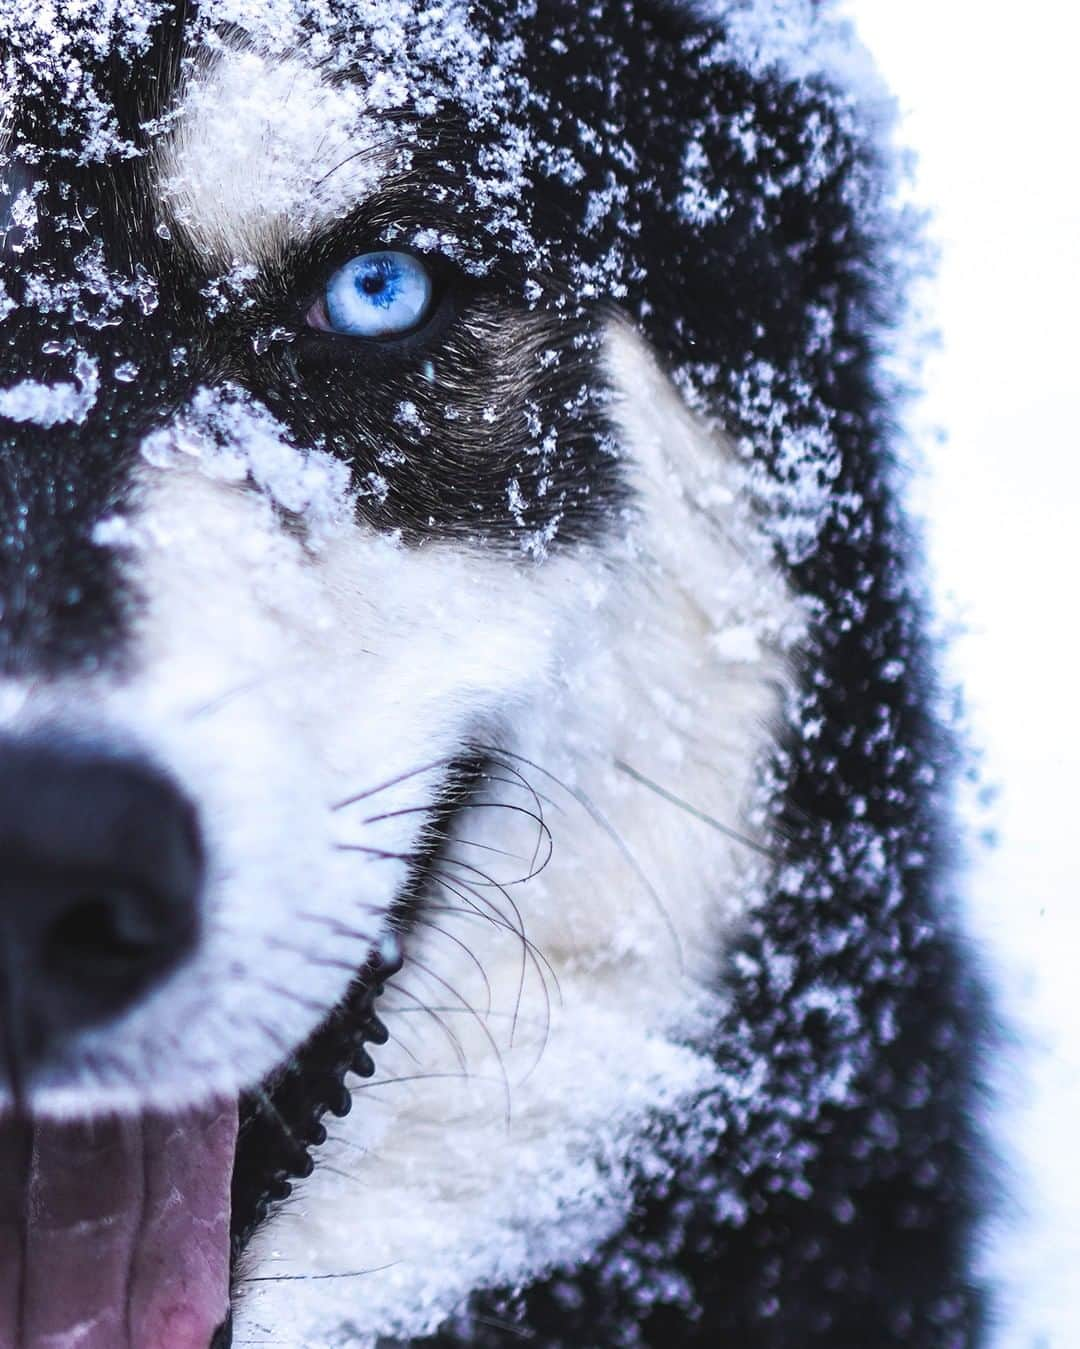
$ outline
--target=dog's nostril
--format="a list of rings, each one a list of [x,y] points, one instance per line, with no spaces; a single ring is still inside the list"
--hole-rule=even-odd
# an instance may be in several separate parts
[[[194,810],[172,782],[145,763],[49,743],[0,744],[0,983],[4,1006],[24,1058],[32,1060],[65,1034],[106,1019],[126,1009],[190,953],[198,937],[203,868],[202,847]]]
[[[59,976],[78,980],[90,976],[106,981],[117,982],[139,978],[155,969],[163,960],[162,923],[152,915],[148,902],[129,890],[117,889],[74,897],[69,910],[59,916],[45,935],[42,956],[46,969]]]

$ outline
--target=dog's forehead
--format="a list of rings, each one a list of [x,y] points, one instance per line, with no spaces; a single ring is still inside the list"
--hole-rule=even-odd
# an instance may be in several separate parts
[[[6,340],[0,367],[0,433],[4,457],[0,526],[13,541],[0,558],[0,659],[38,669],[48,648],[57,664],[88,659],[88,650],[115,652],[126,638],[132,591],[114,548],[97,527],[136,501],[143,440],[186,404],[197,386],[241,369],[259,397],[268,381],[263,367],[249,368],[252,337],[227,323],[208,324],[206,290],[239,259],[251,259],[296,326],[294,272],[303,245],[401,175],[433,126],[466,125],[478,138],[503,115],[497,94],[505,64],[462,2],[431,7],[405,0],[327,5],[210,3],[196,7],[136,0],[125,6],[91,0],[36,19],[15,6],[0,11],[0,125],[8,134],[0,175],[0,314]],[[395,406],[400,370],[384,370],[382,404],[349,409],[343,434],[354,449],[359,425],[378,448]],[[384,192],[360,242],[401,228],[400,199]],[[417,171],[410,230],[427,225],[431,156]],[[483,176],[493,197],[505,198],[513,183],[487,163]],[[325,418],[315,417],[294,436],[306,445],[324,433]],[[321,252],[301,259],[314,272],[330,264]],[[345,407],[348,391],[324,403]],[[333,384],[322,371],[315,385]]]
[[[431,10],[404,2],[354,15],[347,29],[318,33],[262,22],[243,32],[210,30],[189,45],[174,106],[166,120],[172,126],[155,153],[159,194],[168,217],[177,220],[197,246],[228,261],[273,256],[340,220],[388,180],[411,172],[416,147],[437,122],[477,127],[495,116],[502,74],[487,37],[476,28],[464,6],[451,4]]]
[[[374,106],[368,87],[360,81],[330,81],[302,55],[272,55],[246,46],[222,51],[187,83],[177,106],[175,131],[157,155],[158,191],[166,216],[180,226],[201,251],[218,256],[225,265],[234,259],[256,260],[339,219],[373,191],[407,152],[406,138]]]

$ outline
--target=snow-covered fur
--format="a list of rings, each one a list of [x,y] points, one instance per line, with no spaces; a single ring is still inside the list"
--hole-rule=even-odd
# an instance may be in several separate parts
[[[119,1015],[53,1043],[24,1082],[0,1059],[0,1098],[23,1120],[169,1117],[223,1103],[241,1120],[232,1185],[231,1313],[212,1345],[722,1345],[738,1349],[974,1346],[983,1314],[966,1266],[977,1201],[969,1121],[979,1001],[951,930],[948,804],[952,751],[932,671],[916,549],[898,494],[894,341],[912,243],[894,206],[887,106],[849,31],[808,0],[540,0],[293,0],[24,7],[2,4],[0,361],[0,731],[8,744],[76,743],[155,764],[197,810],[206,861],[198,943],[185,961]],[[332,290],[354,258],[414,258],[431,290],[417,321],[376,337],[341,330]],[[22,1329],[10,1349],[44,1349],[46,1339]]]

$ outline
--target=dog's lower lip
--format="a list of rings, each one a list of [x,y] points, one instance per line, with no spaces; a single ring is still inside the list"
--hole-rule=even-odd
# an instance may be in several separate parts
[[[375,1002],[389,979],[400,969],[403,958],[399,940],[388,933],[342,999],[321,1025],[255,1092],[241,1096],[239,1133],[232,1193],[233,1260],[276,1202],[290,1195],[292,1180],[307,1178],[314,1166],[312,1151],[327,1138],[322,1120],[323,1114],[346,1115],[353,1101],[345,1079],[350,1072],[366,1078],[374,1072],[374,1064],[365,1046],[384,1044],[389,1034],[375,1013]]]
[[[8,1160],[0,1169],[0,1344],[6,1349],[37,1349],[65,1342],[86,1349],[206,1349],[228,1312],[230,1255],[229,1240],[230,1185],[236,1146],[237,1112],[235,1103],[217,1104],[173,1116],[151,1115],[70,1122],[8,1118],[0,1123],[0,1149]]]

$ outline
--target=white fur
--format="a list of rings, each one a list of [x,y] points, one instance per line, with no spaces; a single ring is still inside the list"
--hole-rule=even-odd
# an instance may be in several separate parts
[[[418,116],[430,116],[447,96],[476,124],[501,125],[505,119],[507,68],[518,53],[512,41],[505,52],[476,30],[463,0],[417,9],[413,0],[355,0],[351,38],[295,28],[285,15],[264,14],[267,24],[242,0],[219,0],[212,6],[221,21],[242,17],[250,36],[241,41],[206,34],[206,47],[215,54],[187,78],[170,135],[161,141],[155,155],[161,202],[160,230],[181,229],[188,239],[233,275],[232,298],[236,300],[253,267],[276,259],[284,246],[341,220],[372,192],[410,169]],[[482,156],[473,194],[507,222],[511,203],[521,195],[524,147],[511,137]],[[431,249],[431,230],[408,230],[403,222],[400,238]],[[458,241],[440,238],[437,245],[445,252]],[[528,243],[527,231],[518,223],[518,242]]]
[[[587,1253],[625,1218],[630,1167],[654,1163],[643,1131],[650,1114],[678,1115],[715,1077],[704,1042],[720,1008],[719,956],[755,882],[755,851],[647,787],[643,778],[751,837],[754,785],[789,683],[785,653],[801,623],[742,504],[737,465],[723,442],[694,418],[633,333],[613,325],[609,353],[622,447],[638,500],[630,530],[539,564],[438,543],[414,549],[355,524],[345,475],[332,460],[300,453],[264,411],[240,398],[198,403],[148,442],[134,515],[100,522],[98,540],[118,549],[141,600],[130,672],[0,689],[0,725],[23,732],[45,726],[144,751],[173,775],[199,806],[209,846],[208,931],[195,959],[119,1023],[80,1036],[37,1086],[34,1108],[53,1114],[176,1105],[236,1092],[259,1081],[331,1010],[382,935],[405,863],[338,844],[407,855],[420,844],[440,770],[415,773],[479,740],[507,751],[502,770],[463,817],[428,899],[430,921],[409,938],[407,967],[383,1000],[392,1037],[348,1119],[334,1126],[312,1177],[254,1240],[248,1263],[256,1276],[291,1276],[241,1288],[236,1341],[272,1338],[305,1349],[430,1332],[476,1286],[520,1280]],[[358,86],[330,86],[300,61],[269,61],[251,48],[227,48],[190,86],[163,168],[164,218],[226,267],[266,261],[285,240],[334,220],[393,169],[397,154]],[[333,803],[402,780],[340,812]],[[282,522],[281,505],[302,517],[303,537]],[[549,835],[537,831],[537,792]],[[524,881],[550,847],[550,864]]]
[[[237,1314],[237,1343],[272,1338],[303,1349],[430,1332],[475,1286],[515,1281],[582,1257],[625,1218],[630,1166],[658,1164],[644,1134],[647,1119],[681,1113],[715,1079],[704,1044],[723,991],[716,986],[725,941],[754,890],[754,849],[665,797],[682,799],[753,842],[756,772],[777,725],[790,677],[785,654],[802,625],[744,506],[737,463],[721,439],[695,418],[630,329],[613,324],[608,352],[617,398],[614,415],[638,502],[631,528],[541,563],[444,543],[408,548],[355,523],[345,477],[332,460],[299,453],[265,412],[249,401],[205,398],[149,441],[133,516],[99,522],[98,541],[117,548],[143,602],[126,675],[0,688],[0,727],[55,727],[144,752],[174,775],[199,806],[209,845],[208,930],[195,960],[114,1026],[83,1034],[38,1086],[33,1106],[53,1114],[173,1106],[236,1092],[265,1076],[338,1001],[385,930],[404,863],[339,845],[408,855],[421,841],[440,770],[413,771],[489,742],[506,752],[480,803],[460,819],[407,964],[383,1000],[392,1041],[377,1053],[378,1075],[333,1130],[312,1177],[256,1237]],[[302,63],[232,47],[192,80],[173,137],[161,157],[164,227],[178,228],[241,281],[287,239],[334,221],[400,163],[361,86],[332,86]],[[526,881],[549,836],[531,818],[540,803],[550,833],[550,865]],[[304,533],[285,526],[279,506],[300,515]],[[336,812],[334,802],[394,784]]]
[[[722,439],[695,418],[630,329],[612,325],[609,352],[623,456],[638,498],[630,528],[540,563],[443,543],[411,548],[356,524],[342,466],[296,450],[264,410],[249,402],[194,406],[148,441],[133,515],[98,522],[97,541],[118,549],[140,601],[129,670],[0,687],[0,729],[65,731],[150,755],[198,804],[209,850],[208,929],[196,957],[124,1020],[77,1038],[35,1086],[34,1109],[59,1116],[182,1105],[254,1086],[316,1027],[381,940],[406,871],[401,860],[422,842],[440,767],[473,741],[496,745],[498,770],[477,804],[460,818],[383,1011],[392,1036],[348,1119],[334,1126],[312,1177],[255,1237],[237,1312],[236,1344],[273,1341],[307,1349],[429,1333],[476,1287],[524,1281],[562,1261],[577,1262],[625,1219],[632,1169],[661,1164],[645,1127],[651,1116],[679,1117],[716,1078],[706,1041],[721,1008],[720,956],[757,883],[755,788],[791,683],[786,654],[803,626],[745,506],[737,462]],[[335,223],[410,163],[407,132],[385,111],[429,110],[445,89],[481,123],[502,118],[511,52],[487,52],[456,0],[417,12],[412,0],[358,0],[356,29],[364,78],[336,82],[330,47],[289,55],[288,5],[216,0],[217,18],[250,20],[270,8],[280,43],[225,42],[189,77],[173,127],[154,152],[161,234],[178,231],[223,272],[207,294],[209,309],[251,303],[244,287],[290,243]],[[796,77],[810,5],[704,0],[699,9],[724,14],[732,46],[753,69],[780,64]],[[532,146],[510,135],[474,185],[478,200],[511,212]],[[407,42],[440,56],[434,80],[416,87]],[[15,387],[8,416],[37,408],[38,386]],[[300,516],[303,534],[284,524],[281,506]],[[61,412],[80,414],[74,383]]]
[[[371,116],[371,93],[354,83],[330,85],[304,61],[271,58],[249,46],[223,48],[212,64],[190,80],[182,101],[174,135],[167,140],[160,161],[162,194],[167,207],[163,225],[178,224],[198,246],[227,264],[264,262],[274,257],[283,244],[340,218],[375,188],[395,162],[394,137],[384,120]]]
[[[502,742],[523,758],[511,761],[551,803],[544,810],[554,845],[549,866],[525,884],[537,831],[527,816],[482,807],[460,821],[456,856],[506,882],[527,934],[551,968],[525,960],[509,903],[494,889],[485,892],[507,924],[473,913],[441,913],[409,943],[416,961],[383,999],[392,1042],[379,1052],[376,1082],[359,1087],[353,1114],[335,1128],[313,1177],[253,1245],[251,1266],[259,1275],[340,1275],[303,1284],[258,1282],[243,1290],[237,1337],[257,1340],[265,1331],[301,1347],[374,1342],[375,1333],[408,1336],[431,1331],[475,1286],[523,1280],[558,1261],[579,1259],[625,1217],[627,1166],[650,1163],[642,1128],[650,1112],[676,1113],[714,1077],[709,1056],[694,1050],[720,1008],[715,976],[725,937],[753,883],[754,853],[651,792],[616,766],[622,762],[752,835],[748,812],[757,764],[777,720],[788,675],[783,650],[800,628],[797,613],[761,554],[739,511],[734,466],[717,440],[696,424],[635,337],[616,329],[610,346],[624,440],[635,466],[642,515],[632,537],[610,546],[605,564],[577,571],[576,621],[562,627],[552,674],[526,691],[505,714]],[[529,793],[510,776],[491,791],[510,805],[531,807]],[[462,907],[451,891],[434,888],[432,903]],[[469,883],[478,877],[450,863],[446,871]],[[518,864],[475,845],[516,853]]]

